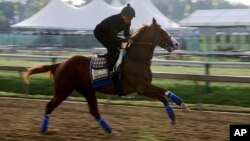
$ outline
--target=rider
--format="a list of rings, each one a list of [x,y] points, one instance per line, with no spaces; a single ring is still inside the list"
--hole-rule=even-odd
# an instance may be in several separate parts
[[[120,96],[123,95],[123,92],[120,80],[119,79],[119,75],[118,71],[113,72],[113,69],[116,62],[117,61],[116,56],[119,52],[119,49],[122,48],[122,42],[134,43],[133,42],[133,40],[129,38],[130,36],[130,31],[131,21],[135,16],[135,10],[129,5],[131,4],[127,4],[127,6],[122,9],[121,13],[108,17],[99,23],[96,27],[94,31],[94,34],[96,38],[103,46],[107,48],[107,57],[108,69],[109,75],[113,74],[112,79],[113,83],[115,87],[116,94]],[[123,34],[125,38],[122,38],[118,37],[118,33],[120,32],[123,31]]]

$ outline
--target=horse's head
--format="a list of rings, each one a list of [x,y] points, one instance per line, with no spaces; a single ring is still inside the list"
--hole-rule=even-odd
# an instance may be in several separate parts
[[[151,38],[152,38],[153,41],[152,41],[154,44],[159,46],[165,49],[170,52],[172,52],[174,50],[179,49],[179,44],[178,42],[174,37],[170,36],[170,34],[166,31],[162,29],[160,25],[156,22],[155,18],[153,18],[152,23],[149,27],[151,31],[150,30],[150,34],[152,34]]]
[[[132,39],[135,41],[134,44],[142,44],[151,46],[156,47],[154,46],[159,46],[167,50],[167,51],[171,52],[174,50],[179,49],[179,45],[178,41],[167,32],[168,31],[163,30],[159,24],[158,25],[156,21],[153,17],[152,24],[150,25],[145,25],[138,29],[134,32],[131,38]]]

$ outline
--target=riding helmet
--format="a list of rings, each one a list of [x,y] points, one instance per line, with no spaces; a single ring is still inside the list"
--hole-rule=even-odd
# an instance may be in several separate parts
[[[122,9],[121,14],[124,15],[128,16],[132,18],[135,17],[135,12],[134,8],[131,7],[129,3],[128,2],[127,6]]]

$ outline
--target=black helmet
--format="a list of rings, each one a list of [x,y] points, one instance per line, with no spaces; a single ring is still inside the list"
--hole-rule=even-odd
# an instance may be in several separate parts
[[[124,15],[131,17],[131,18],[135,17],[135,10],[131,7],[129,3],[128,2],[127,6],[122,9],[121,14]]]

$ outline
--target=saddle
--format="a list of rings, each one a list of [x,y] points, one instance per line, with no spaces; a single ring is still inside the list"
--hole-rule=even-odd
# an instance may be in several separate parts
[[[91,83],[93,88],[94,88],[106,85],[113,83],[112,82],[111,78],[108,73],[107,56],[105,53],[104,55],[100,55],[94,56],[91,58],[90,65],[90,69]],[[118,60],[115,65],[114,68],[113,72],[117,70],[120,66],[122,62],[123,57],[125,54],[125,50],[121,48]]]

